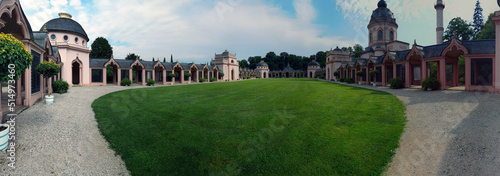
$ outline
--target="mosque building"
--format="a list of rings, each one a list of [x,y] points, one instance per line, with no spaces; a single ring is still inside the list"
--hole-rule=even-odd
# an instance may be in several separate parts
[[[212,81],[231,81],[240,80],[242,76],[256,75],[262,78],[294,77],[303,78],[312,78],[324,73],[327,80],[349,77],[366,84],[373,83],[384,86],[389,85],[389,80],[398,77],[403,80],[405,87],[421,85],[422,81],[431,76],[429,63],[434,63],[438,66],[436,78],[441,82],[441,90],[459,86],[459,80],[463,80],[466,91],[483,91],[500,93],[500,61],[496,56],[496,51],[500,51],[500,40],[461,41],[455,38],[446,43],[442,43],[443,33],[443,11],[445,7],[444,3],[440,0],[433,4],[437,14],[436,45],[426,46],[418,45],[415,40],[411,48],[409,43],[398,41],[398,25],[396,19],[384,0],[380,0],[370,19],[368,26],[368,46],[359,58],[351,58],[350,53],[336,48],[327,53],[326,68],[321,68],[319,63],[315,61],[309,62],[307,70],[295,70],[288,64],[284,70],[269,70],[268,64],[264,62],[257,64],[257,69],[253,70],[239,68],[237,57],[226,50],[221,54],[215,54],[215,58],[208,64],[130,60],[107,58],[89,58],[90,50],[88,46],[89,37],[82,26],[77,22],[73,20],[71,15],[66,13],[60,13],[58,18],[46,22],[39,31],[33,31],[18,0],[0,0],[0,32],[11,34],[25,45],[26,49],[31,52],[33,59],[31,67],[27,68],[15,85],[17,105],[30,106],[43,97],[52,81],[61,79],[66,81],[72,86],[94,86],[105,85],[109,82],[120,85],[121,80],[127,78],[140,85],[145,85],[148,79],[154,80],[159,84],[187,84],[201,80]],[[34,70],[43,61],[52,61],[61,66],[61,72],[49,80],[47,86],[41,75],[37,74]],[[459,79],[458,68],[458,59],[461,55],[465,57],[465,77]],[[500,11],[491,19],[496,26],[500,26]],[[371,80],[368,73],[373,70],[378,70],[380,74]],[[114,75],[108,81],[107,72],[108,65]],[[496,27],[496,34],[500,37],[500,28]],[[363,76],[355,75],[359,71],[363,72]]]

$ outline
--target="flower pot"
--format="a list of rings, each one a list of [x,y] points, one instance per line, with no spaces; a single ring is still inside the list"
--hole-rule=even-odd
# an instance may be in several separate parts
[[[9,135],[8,136],[9,130],[9,125],[7,124],[0,124],[0,128],[5,127],[5,129],[1,130],[0,133],[0,151],[5,151],[7,149],[8,145],[8,141]]]
[[[46,104],[53,104],[54,100],[54,96],[53,95],[49,96],[47,95],[46,94],[45,99]]]
[[[363,82],[358,82],[359,85],[363,84],[361,83]]]
[[[172,81],[170,84],[171,85],[173,85]]]
[[[378,85],[375,83],[373,83],[373,87],[376,87]]]
[[[191,81],[188,81],[188,84],[191,84]]]
[[[431,88],[427,88],[427,91],[432,91],[432,89]]]

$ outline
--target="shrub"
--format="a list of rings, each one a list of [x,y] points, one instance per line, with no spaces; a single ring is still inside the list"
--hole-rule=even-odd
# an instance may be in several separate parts
[[[202,83],[206,81],[204,78],[200,78],[199,81],[200,82]]]
[[[191,77],[193,75],[191,73],[187,73],[186,72],[185,77]]]
[[[216,82],[218,80],[215,78],[210,78],[210,82]]]
[[[123,78],[125,79],[122,79],[120,85],[123,86],[130,86],[132,83],[132,81],[127,78]]]
[[[224,77],[224,73],[222,72],[220,72],[219,75],[220,77]]]
[[[154,85],[156,82],[152,79],[148,79],[147,82],[147,86],[154,86]]]
[[[345,81],[346,83],[350,84],[355,82],[356,81],[352,78],[346,78]]]
[[[255,78],[259,79],[262,77],[258,76]]]
[[[171,72],[168,76],[172,78],[177,76],[175,75],[177,74],[172,73]]]
[[[0,33],[0,77],[1,81],[14,80],[18,80],[24,71],[32,65],[33,57],[30,53],[26,48],[23,43],[16,38],[10,34]],[[14,63],[16,65],[10,65]]]
[[[390,82],[390,88],[395,89],[399,89],[404,88],[404,84],[401,78],[399,77],[397,77],[393,79],[390,79],[389,84]]]
[[[423,90],[427,90],[429,88],[432,90],[439,90],[441,85],[438,79],[434,78],[429,78],[425,79],[422,83],[422,88]]]
[[[341,82],[345,82],[346,78],[340,78],[339,81]]]
[[[57,80],[53,82],[52,87],[55,93],[61,93],[59,94],[67,93],[68,89],[69,89],[69,85],[68,82],[67,82],[63,80]]]
[[[247,79],[251,79],[250,75],[249,77],[248,75]]]

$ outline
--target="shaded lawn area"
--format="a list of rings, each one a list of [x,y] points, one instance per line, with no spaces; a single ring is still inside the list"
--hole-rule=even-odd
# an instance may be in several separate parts
[[[124,160],[132,175],[222,175],[228,174],[257,175],[380,175],[393,155],[404,127],[404,107],[398,99],[388,93],[340,85],[308,79],[262,79],[232,82],[136,89],[122,91],[109,94],[99,98],[92,104],[100,130],[111,146]]]

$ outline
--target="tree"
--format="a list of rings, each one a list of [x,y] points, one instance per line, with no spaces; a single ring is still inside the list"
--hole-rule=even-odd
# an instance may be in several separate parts
[[[164,56],[163,62],[165,63],[166,62],[166,58]]]
[[[113,49],[110,45],[107,39],[103,37],[99,37],[91,44],[91,48],[92,50],[90,54],[90,58],[111,58],[111,57],[113,54]]]
[[[169,62],[173,63],[173,56],[172,54],[170,59],[172,60]]]
[[[489,16],[489,17],[482,29],[480,33],[478,34],[477,39],[477,40],[494,39],[495,39],[496,35],[495,34],[495,29],[491,20],[491,19],[494,15],[494,13],[491,13]]]
[[[464,41],[466,40],[470,40],[473,38],[474,32],[470,24],[469,24],[464,20],[459,17],[456,17],[451,20],[445,32],[445,34],[443,38],[443,42],[450,42],[455,35],[457,39]]]
[[[58,74],[60,70],[60,66],[53,62],[49,61],[44,61],[38,65],[35,69],[36,72],[44,77],[46,82],[46,85],[48,85],[48,79],[52,77],[53,76]],[[50,98],[51,92],[51,87],[48,87],[48,95]]]
[[[143,60],[139,58],[141,57],[139,56],[134,53],[129,53],[125,58],[125,60],[135,60],[137,59],[141,61]]]
[[[474,37],[476,40],[479,33],[480,33],[484,25],[483,9],[481,8],[479,0],[477,0],[476,5],[476,6],[473,17],[474,33]]]
[[[1,81],[18,80],[24,71],[25,73],[26,68],[29,68],[33,60],[33,56],[26,49],[23,43],[10,34],[1,33],[0,36],[0,77]]]
[[[246,60],[242,60],[240,61],[239,62],[239,67],[244,68],[248,68],[248,61]]]
[[[354,48],[353,51],[354,49],[352,57],[356,58],[360,58],[361,57],[361,53],[364,51],[363,47],[359,44],[355,44],[353,48]]]
[[[326,65],[326,56],[327,52],[322,51],[318,51],[315,56],[315,60],[319,63],[320,63],[320,67],[325,67]],[[347,50],[348,52],[348,47]]]

